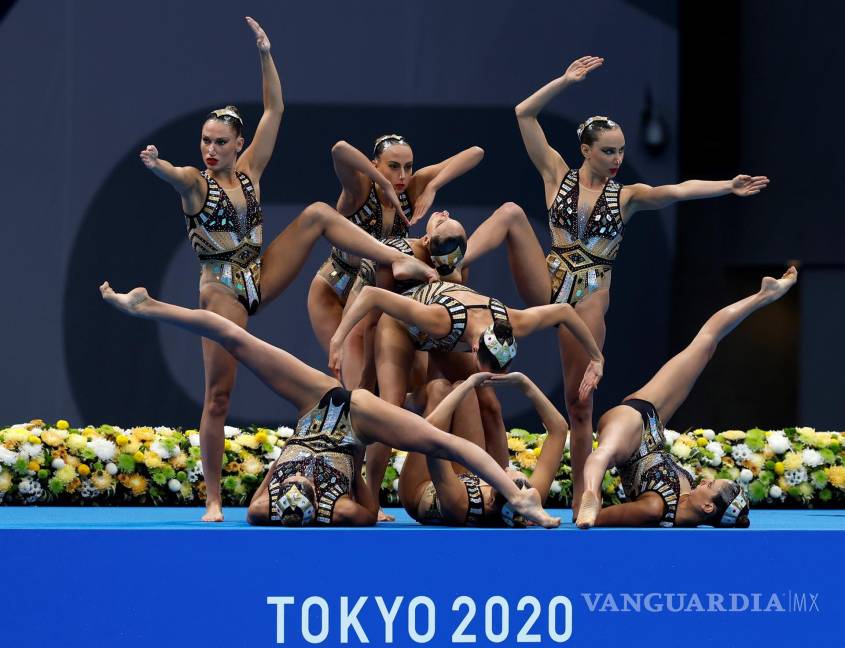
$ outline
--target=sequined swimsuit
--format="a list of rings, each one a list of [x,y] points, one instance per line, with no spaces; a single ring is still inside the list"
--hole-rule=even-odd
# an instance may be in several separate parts
[[[494,298],[490,298],[487,304],[464,305],[449,293],[458,292],[468,292],[478,294],[473,290],[463,285],[447,282],[439,281],[418,286],[404,293],[404,296],[408,297],[427,305],[438,304],[443,306],[448,312],[451,322],[451,329],[448,334],[440,338],[433,338],[426,332],[412,325],[405,325],[417,348],[423,351],[435,350],[449,352],[455,350],[465,330],[467,322],[467,309],[482,308],[489,308],[493,320],[509,321],[506,308],[500,301]],[[464,349],[456,349],[460,351],[469,351],[468,347]]]
[[[654,406],[647,401],[639,399],[630,399],[621,403],[638,411],[643,421],[641,444],[628,460],[618,467],[622,485],[627,499],[632,502],[649,490],[655,492],[664,500],[664,513],[659,523],[661,527],[673,527],[680,498],[681,489],[680,476],[684,477],[692,489],[696,479],[678,464],[665,449],[664,427]]]
[[[390,236],[382,240],[384,244],[397,250],[411,257],[415,256],[411,245],[406,238],[400,237],[394,237]],[[415,278],[408,280],[394,280],[393,292],[401,294],[405,293],[420,285],[423,281]],[[359,274],[359,280],[363,280]],[[373,280],[370,285],[375,283]]]
[[[491,526],[485,519],[485,510],[480,478],[476,475],[469,473],[464,473],[456,476],[464,485],[467,491],[468,501],[467,513],[464,524],[471,527]],[[421,514],[415,517],[418,522],[425,525],[446,525],[435,486],[432,482],[427,482],[422,496],[430,498],[431,505]]]
[[[246,211],[239,214],[226,192],[206,170],[200,173],[207,183],[207,192],[204,207],[195,215],[185,215],[189,240],[201,263],[200,283],[213,282],[221,284],[232,290],[250,315],[254,314],[260,303],[260,255],[263,232],[263,218],[261,208],[249,177],[240,172],[236,173],[246,200]]]
[[[338,248],[333,247],[330,256],[321,266],[317,273],[331,286],[344,305],[357,277],[362,285],[375,285],[375,266],[372,261],[364,259],[360,260]],[[375,184],[373,182],[367,199],[363,205],[347,218],[378,240],[383,239],[383,211],[376,192]],[[405,237],[408,233],[408,227],[396,213],[392,225],[387,237]],[[398,194],[405,215],[409,220],[412,213],[412,206],[405,192]]]
[[[579,211],[579,174],[577,169],[570,169],[563,179],[548,213],[553,246],[546,260],[552,283],[551,303],[569,303],[574,305],[585,297],[601,288],[609,287],[612,267],[622,240],[624,228],[619,199],[622,185],[612,180],[608,180],[590,213]]]
[[[350,392],[340,387],[336,387],[325,394],[319,402],[298,421],[294,432],[287,442],[279,458],[272,468],[273,472],[269,484],[269,514],[271,522],[281,522],[275,507],[284,480],[299,473],[313,481],[317,500],[317,510],[315,519],[317,524],[330,524],[335,504],[341,496],[349,494],[353,479],[355,458],[363,452],[364,445],[355,434],[350,418]]]

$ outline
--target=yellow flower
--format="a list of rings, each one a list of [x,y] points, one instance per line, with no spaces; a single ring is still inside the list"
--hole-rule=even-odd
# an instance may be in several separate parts
[[[730,441],[735,441],[744,440],[747,436],[745,432],[740,430],[729,430],[722,433],[722,437]]]
[[[258,448],[260,444],[259,443],[254,435],[246,434],[242,434],[235,437],[234,442],[244,447],[254,450]]]
[[[681,443],[691,448],[695,447],[697,444],[696,440],[689,436],[685,435],[680,435],[676,441],[676,443]]]
[[[89,467],[85,464],[80,464],[77,468],[78,474],[84,477],[89,475],[91,471]]]
[[[840,489],[845,489],[845,466],[832,466],[826,471],[831,484]]]
[[[132,436],[138,441],[143,442],[148,442],[154,440],[155,436],[154,430],[149,427],[139,427],[131,429]]]
[[[75,478],[69,482],[66,486],[67,492],[72,493],[76,491],[81,485],[79,478]]]
[[[67,484],[76,478],[76,470],[71,464],[66,464],[65,466],[55,472],[54,477],[59,480]]]
[[[102,471],[98,471],[91,476],[90,480],[94,487],[102,491],[112,488],[113,484],[113,480],[112,476],[105,472]]]
[[[671,452],[673,454],[681,459],[685,459],[689,457],[691,453],[691,449],[690,446],[682,443],[676,443],[672,445]]]
[[[42,419],[33,419],[27,424],[31,427],[42,427],[46,424],[45,423]]]
[[[243,449],[241,445],[238,443],[233,441],[229,443],[229,448],[226,449],[230,451],[232,452],[239,453],[243,450]]]
[[[273,434],[268,434],[267,437],[267,442],[271,444],[271,445],[275,445],[279,441],[279,437],[277,435]]]
[[[786,479],[783,477],[779,477],[777,482],[779,487],[785,492],[790,488],[790,486]]]
[[[267,441],[268,436],[266,432],[262,429],[261,428],[254,436],[255,439],[258,444],[261,444]]]
[[[529,469],[533,469],[536,465],[537,461],[537,457],[533,453],[529,451],[525,451],[517,453],[516,458],[517,463],[524,467]]]
[[[60,430],[65,430],[69,429],[70,425],[68,421],[63,419],[62,420],[58,420],[55,425],[56,428]]]
[[[701,479],[715,479],[716,475],[716,470],[711,467],[701,467],[698,472]]]
[[[515,437],[508,437],[507,444],[510,451],[517,453],[526,451],[526,445],[522,439]]]
[[[34,471],[37,472],[40,468],[40,463],[34,460],[31,460],[27,465],[28,470]]]
[[[16,445],[25,442],[28,438],[29,435],[27,430],[20,428],[10,428],[2,435],[7,444]]]
[[[30,443],[34,445],[38,445],[42,443],[41,439],[37,436],[33,435],[30,435],[27,440]]]
[[[264,470],[264,463],[255,457],[247,457],[242,464],[242,468],[245,473],[252,475],[257,475],[261,474]]]
[[[115,439],[115,441],[118,446],[122,446],[126,445],[129,441],[128,437],[122,434],[118,434]]]
[[[123,453],[134,455],[140,450],[141,446],[141,442],[132,439],[124,446],[121,449]]]
[[[137,462],[143,462],[145,457],[144,458],[144,453],[143,453],[139,451],[141,450],[137,451],[133,454],[133,459]]]
[[[162,459],[158,454],[153,451],[148,451],[143,454],[143,459],[148,468],[152,469],[160,467],[162,464]]]
[[[774,468],[775,473],[782,476],[785,471],[785,467],[784,463],[779,461],[775,463]]]
[[[232,444],[232,443],[229,439],[225,439],[224,442],[224,450],[228,451],[231,450]]]
[[[531,450],[535,457],[539,457],[542,451],[542,447],[541,446],[537,446]]]
[[[762,454],[754,453],[747,459],[743,463],[744,466],[752,470],[752,471],[756,476],[763,467],[765,463],[765,460]]]
[[[702,436],[697,439],[697,445],[701,447],[705,447],[708,443],[708,440],[704,437]]]
[[[598,440],[596,439],[594,439],[592,443],[592,448],[595,449],[598,447]]]
[[[68,465],[73,466],[74,468],[80,464],[80,460],[76,456],[65,454],[64,459]]]
[[[185,468],[187,465],[187,456],[185,453],[181,453],[170,460],[170,463],[174,469],[179,470]]]
[[[0,493],[5,493],[11,488],[12,484],[12,476],[8,471],[4,470],[0,470]]]
[[[43,431],[41,438],[42,442],[51,446],[60,446],[68,434],[52,428],[48,429]]]
[[[145,477],[136,473],[127,476],[121,475],[121,477],[126,477],[122,481],[126,487],[130,489],[134,495],[142,495],[147,491],[148,483]]]
[[[788,452],[784,458],[783,462],[784,468],[786,471],[798,469],[802,466],[802,455],[794,452]]]
[[[66,440],[66,445],[72,450],[80,450],[86,447],[87,441],[86,437],[79,434],[73,433],[68,436]]]

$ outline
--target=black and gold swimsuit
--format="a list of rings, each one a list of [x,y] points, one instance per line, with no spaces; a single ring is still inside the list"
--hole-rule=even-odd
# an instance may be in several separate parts
[[[298,473],[313,481],[317,500],[317,509],[315,520],[317,524],[330,524],[335,504],[340,497],[349,494],[354,476],[355,457],[363,452],[364,445],[355,434],[350,417],[351,392],[337,386],[325,394],[319,402],[304,416],[299,419],[293,434],[287,442],[279,458],[272,468],[273,472],[269,484],[269,514],[271,522],[281,522],[275,507],[284,480]]]
[[[359,259],[333,246],[330,256],[321,266],[317,273],[331,286],[344,305],[358,277],[360,285],[375,285],[375,269],[372,261]],[[373,183],[366,201],[347,219],[380,241],[384,236],[383,210]],[[408,233],[408,227],[399,214],[394,214],[393,222],[387,237],[405,237]],[[412,212],[412,206],[407,195],[405,192],[398,194],[405,217],[410,219]]]
[[[456,476],[464,485],[467,491],[468,501],[467,514],[464,522],[465,526],[478,527],[490,525],[485,518],[485,509],[480,477],[471,473],[464,473]],[[428,482],[424,489],[423,498],[430,498],[430,505],[424,512],[416,517],[417,521],[422,524],[433,525],[442,525],[446,524],[441,508],[441,504],[435,487],[432,482]]]
[[[579,209],[579,174],[577,169],[570,169],[564,177],[548,212],[553,247],[546,260],[552,283],[551,303],[569,303],[573,305],[598,289],[609,287],[612,267],[622,240],[624,228],[619,199],[622,185],[612,180],[608,180],[590,213]]]
[[[433,338],[426,332],[412,325],[405,324],[418,350],[427,351],[470,351],[469,347],[455,349],[466,328],[468,314],[467,309],[484,308],[489,309],[493,320],[509,321],[506,307],[497,298],[489,298],[488,304],[465,305],[450,294],[460,292],[478,293],[464,285],[440,281],[420,285],[402,294],[426,305],[439,304],[447,310],[451,321],[451,331],[446,335],[439,338]]]
[[[640,446],[618,469],[627,500],[632,502],[649,490],[655,492],[664,500],[664,513],[658,526],[667,527],[674,527],[681,491],[680,477],[684,477],[692,488],[695,483],[695,478],[675,461],[665,448],[664,427],[655,408],[650,402],[639,399],[630,399],[621,403],[638,411],[644,421]]]
[[[263,233],[263,215],[253,186],[248,176],[240,172],[236,174],[245,198],[246,210],[239,213],[227,193],[207,171],[202,171],[201,175],[207,182],[206,203],[196,215],[185,215],[189,240],[201,263],[200,285],[209,282],[222,284],[234,292],[237,298],[251,316],[255,313],[261,301],[260,282],[260,256]]]

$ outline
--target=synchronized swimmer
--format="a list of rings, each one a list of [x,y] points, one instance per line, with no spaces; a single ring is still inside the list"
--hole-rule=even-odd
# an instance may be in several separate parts
[[[190,242],[200,262],[199,309],[189,309],[155,300],[142,287],[117,294],[106,281],[100,288],[104,301],[129,315],[170,324],[202,337],[205,388],[200,433],[203,472],[207,487],[205,521],[223,520],[220,487],[224,434],[237,365],[242,363],[276,394],[297,407],[296,428],[251,500],[246,520],[256,525],[372,525],[380,519],[378,493],[391,447],[409,451],[399,482],[400,501],[411,517],[423,524],[557,527],[561,521],[542,509],[561,462],[567,435],[572,437],[573,519],[578,526],[749,526],[748,502],[741,486],[729,480],[696,480],[666,452],[663,426],[684,401],[722,339],[752,313],[783,296],[798,281],[795,267],[778,279],[765,277],[758,292],[713,314],[684,351],[669,360],[650,381],[600,418],[593,452],[593,393],[604,373],[605,315],[608,309],[612,269],[627,224],[636,211],[659,209],[676,202],[724,195],[753,196],[768,185],[767,177],[740,175],[725,181],[694,180],[658,187],[619,184],[615,179],[625,155],[625,140],[620,124],[605,116],[590,116],[577,129],[583,162],[573,169],[547,141],[537,117],[555,96],[603,65],[605,59],[585,55],[515,108],[526,151],[543,180],[553,249],[545,254],[523,209],[512,202],[503,204],[469,234],[448,211],[433,211],[420,238],[410,237],[410,228],[430,213],[440,188],[475,168],[485,155],[476,145],[415,172],[413,151],[407,138],[395,133],[376,138],[371,159],[341,139],[330,151],[342,190],[334,208],[320,201],[308,206],[263,250],[260,180],[273,152],[284,109],[281,85],[266,33],[254,19],[245,18],[256,39],[262,71],[264,112],[247,147],[241,113],[232,105],[210,111],[201,127],[200,149],[205,169],[172,166],[151,144],[139,153],[144,165],[179,193]],[[321,237],[334,247],[310,284],[306,305],[316,338],[326,352],[334,378],[246,332],[248,319],[281,295],[297,275]],[[548,434],[532,476],[508,469],[503,417],[494,389],[518,388],[534,407]],[[569,422],[528,375],[509,372],[521,337],[556,326]],[[469,265],[503,247],[523,308],[510,307],[467,286]],[[600,487],[607,468],[618,468],[627,502],[602,509]]]

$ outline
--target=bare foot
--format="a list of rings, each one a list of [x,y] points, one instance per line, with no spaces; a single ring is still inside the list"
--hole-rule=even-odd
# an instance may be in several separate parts
[[[146,289],[142,287],[138,287],[127,293],[118,293],[113,290],[107,281],[100,286],[100,291],[102,296],[105,301],[119,310],[128,314],[135,316],[139,316],[143,314],[145,302],[149,301],[149,295]]]
[[[395,521],[395,517],[384,512],[382,508],[379,508],[377,522],[390,522]]]
[[[549,515],[542,507],[541,499],[539,493],[534,487],[530,489],[520,490],[518,497],[510,501],[511,507],[529,521],[546,528],[557,528],[560,524],[560,519]]]
[[[435,281],[439,276],[434,269],[414,257],[403,255],[403,259],[398,259],[391,264],[392,273],[396,279],[402,281],[416,279],[424,281]]]
[[[224,518],[221,505],[220,503],[212,503],[206,502],[206,513],[202,516],[201,521],[206,522],[222,522]]]
[[[589,491],[585,491],[582,496],[581,502],[576,522],[577,527],[585,530],[594,526],[598,514],[601,508],[601,502],[595,494]]]
[[[771,277],[764,277],[762,281],[760,292],[769,303],[775,301],[784,295],[797,281],[798,273],[796,268],[792,265],[779,280]]]

